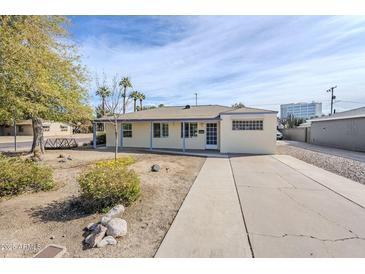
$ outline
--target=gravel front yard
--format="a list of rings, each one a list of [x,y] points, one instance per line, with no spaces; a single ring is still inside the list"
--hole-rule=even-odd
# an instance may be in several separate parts
[[[102,214],[87,215],[79,211],[73,204],[74,198],[78,196],[78,184],[76,180],[77,176],[92,162],[101,159],[113,158],[113,152],[104,150],[82,150],[78,151],[47,151],[44,164],[51,166],[54,170],[54,176],[58,186],[54,191],[22,195],[6,200],[0,201],[0,257],[31,257],[38,251],[27,248],[37,246],[42,248],[48,244],[57,244],[67,247],[68,257],[152,257],[155,253],[204,162],[206,158],[150,154],[133,154],[137,161],[131,167],[139,174],[141,181],[141,197],[124,211],[123,217],[128,223],[128,235],[118,240],[118,245],[101,248],[86,249],[83,245],[83,229],[89,222],[98,222]],[[61,153],[66,156],[70,155],[72,159],[64,163],[60,163],[57,157]],[[160,172],[150,172],[151,164],[159,164],[161,168]]]
[[[341,157],[318,152],[313,151],[293,146],[287,145],[277,145],[277,154],[283,154],[290,155],[301,160],[342,176],[363,184],[365,184],[365,164],[361,162]]]

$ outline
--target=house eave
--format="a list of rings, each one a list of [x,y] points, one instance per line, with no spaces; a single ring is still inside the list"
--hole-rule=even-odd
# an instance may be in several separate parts
[[[154,118],[142,119],[131,119],[121,118],[117,118],[117,122],[146,122],[165,121],[173,121],[171,122],[178,121],[182,121],[180,122],[187,121],[219,121],[222,119],[219,117],[213,117],[215,118],[210,117],[206,118],[160,118],[152,119]],[[109,123],[107,122],[113,123],[114,121],[114,119],[112,118],[110,119],[94,119],[93,122],[96,123]]]

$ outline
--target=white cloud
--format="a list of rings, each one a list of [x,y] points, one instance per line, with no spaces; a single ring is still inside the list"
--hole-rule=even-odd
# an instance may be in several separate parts
[[[324,91],[332,85],[339,85],[336,91],[338,99],[365,103],[364,79],[365,71],[365,17],[270,17],[266,16],[216,17],[206,17],[168,17],[163,20],[156,18],[160,36],[163,32],[161,45],[149,44],[149,40],[154,34],[152,25],[147,28],[152,33],[138,32],[139,37],[133,37],[133,43],[127,38],[133,36],[133,32],[129,33],[127,28],[123,39],[119,40],[112,36],[119,24],[113,20],[111,28],[100,36],[95,36],[92,31],[81,40],[81,47],[84,62],[92,73],[105,71],[110,76],[116,73],[130,76],[136,89],[144,92],[147,96],[146,104],[185,104],[194,102],[194,92],[198,92],[199,104],[224,104],[229,105],[238,100],[252,106],[265,107],[278,110],[280,103],[315,100],[324,102],[324,109],[327,110],[329,97]],[[338,103],[338,109],[358,107],[362,105]],[[101,29],[108,24],[108,20],[98,21]],[[163,24],[169,24],[169,28],[164,33]],[[176,35],[176,31],[181,31],[182,35]],[[148,24],[153,24],[153,20],[148,20]],[[139,28],[145,27],[140,23]]]

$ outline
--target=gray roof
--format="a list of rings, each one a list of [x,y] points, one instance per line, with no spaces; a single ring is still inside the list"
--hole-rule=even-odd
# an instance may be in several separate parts
[[[339,112],[336,113],[332,115],[322,116],[324,117],[315,118],[308,121],[314,122],[319,121],[330,120],[347,119],[360,117],[364,117],[365,115],[365,107],[359,107],[361,108],[352,109],[347,111]]]
[[[231,107],[219,105],[200,105],[198,106],[190,106],[190,108],[185,108],[185,106],[168,106],[157,108],[149,109],[141,111],[127,113],[118,116],[118,120],[144,121],[161,120],[210,120],[219,119],[221,114],[238,114],[247,113],[245,114],[254,113],[278,113],[269,110],[265,110],[245,107],[243,108],[235,109]],[[104,117],[94,120],[97,121],[110,121],[111,117]]]

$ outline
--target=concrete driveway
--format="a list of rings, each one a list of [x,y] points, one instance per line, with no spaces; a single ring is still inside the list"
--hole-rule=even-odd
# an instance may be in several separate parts
[[[208,158],[155,256],[160,257],[328,257],[365,257],[365,186],[285,155],[275,155],[273,156],[255,156],[231,157],[227,159],[218,159]]]

